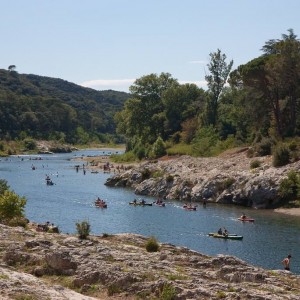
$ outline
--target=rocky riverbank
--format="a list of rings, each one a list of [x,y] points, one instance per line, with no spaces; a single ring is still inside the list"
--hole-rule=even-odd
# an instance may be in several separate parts
[[[119,174],[113,176],[107,180],[106,185],[111,186],[120,186],[133,188],[138,195],[148,195],[168,199],[199,202],[203,201],[227,204],[233,204],[257,208],[274,208],[279,204],[280,198],[278,194],[278,190],[280,183],[287,175],[290,170],[299,170],[300,166],[300,161],[295,162],[283,167],[276,168],[272,166],[272,158],[269,156],[253,158],[246,157],[247,147],[234,152],[226,153],[219,157],[201,158],[196,158],[188,156],[170,157],[165,157],[161,159],[144,162],[137,166]],[[251,164],[254,160],[259,162],[259,166],[255,168],[251,168]]]
[[[86,240],[81,240],[75,236],[63,234],[54,234],[34,231],[34,225],[29,229],[7,227],[0,224],[0,299],[7,299],[57,300],[68,299],[76,300],[105,299],[226,299],[291,299],[300,299],[300,277],[292,274],[288,271],[276,270],[270,271],[249,265],[243,261],[234,257],[221,255],[214,257],[207,256],[185,248],[167,244],[160,244],[159,252],[147,252],[145,246],[147,238],[139,235],[127,234],[92,236]]]

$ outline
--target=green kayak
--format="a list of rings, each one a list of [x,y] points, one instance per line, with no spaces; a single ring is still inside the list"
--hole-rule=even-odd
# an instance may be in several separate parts
[[[227,235],[227,236],[216,233],[209,233],[208,235],[215,238],[229,239],[238,240],[242,240],[243,238],[243,236],[240,236],[235,234],[231,234]]]

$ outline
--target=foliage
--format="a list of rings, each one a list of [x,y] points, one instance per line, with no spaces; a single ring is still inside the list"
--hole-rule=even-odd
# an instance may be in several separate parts
[[[273,140],[269,138],[264,138],[254,146],[254,150],[257,154],[259,156],[263,156],[270,155],[272,151],[272,147],[274,144]]]
[[[132,150],[127,152],[123,154],[114,155],[116,154],[114,154],[110,156],[110,158],[113,162],[118,163],[123,163],[134,162],[138,159],[137,158]]]
[[[250,169],[260,168],[259,167],[261,166],[261,162],[258,160],[254,160],[250,162]]]
[[[217,115],[219,99],[227,80],[233,64],[233,60],[230,61],[228,65],[226,62],[226,55],[221,53],[220,48],[216,52],[210,53],[210,61],[208,65],[207,64],[210,74],[205,76],[207,83],[209,94],[209,101],[207,102],[206,113],[206,124],[211,125],[216,125],[217,121]]]
[[[290,158],[290,154],[289,150],[287,146],[283,144],[279,144],[274,148],[273,155],[273,160],[272,162],[274,167],[278,167],[283,166],[289,163]]]
[[[164,284],[162,291],[160,295],[160,300],[175,300],[176,298],[176,291],[174,287],[170,284],[166,283],[167,284]]]
[[[300,177],[299,173],[298,173],[293,170],[287,174],[287,178],[284,178],[280,183],[278,192],[279,194],[283,199],[288,201],[293,200],[298,196],[300,196]]]
[[[176,144],[172,146],[171,147],[166,149],[167,154],[170,155],[193,155],[193,146],[188,144],[180,143],[181,144]]]
[[[150,237],[147,241],[145,246],[148,253],[149,252],[155,252],[159,251],[159,245],[155,237]]]
[[[32,150],[36,149],[36,144],[35,140],[34,140],[30,138],[26,138],[25,140],[24,138],[23,144],[24,142],[24,146],[26,150]]]
[[[160,157],[166,154],[166,146],[164,142],[160,136],[159,136],[153,145],[152,150],[153,156],[156,157]]]
[[[13,219],[24,218],[24,209],[26,204],[26,200],[25,197],[21,197],[19,196],[15,193],[14,192],[7,189],[0,195],[0,220],[5,223],[7,223],[11,220]]]
[[[3,191],[9,190],[9,186],[6,180],[2,179],[0,179],[0,196],[5,192]]]
[[[90,225],[88,221],[85,220],[81,222],[77,222],[76,225],[77,232],[79,236],[80,239],[87,239],[88,235],[89,237],[90,231]]]
[[[213,125],[208,127],[204,127],[198,130],[195,138],[193,141],[193,152],[198,156],[211,156],[213,152],[212,150],[213,148],[219,140],[219,138],[218,134],[214,128],[213,129]]]

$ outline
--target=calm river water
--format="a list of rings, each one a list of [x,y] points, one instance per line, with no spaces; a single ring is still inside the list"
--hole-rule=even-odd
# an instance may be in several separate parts
[[[86,150],[65,154],[61,154],[2,158],[0,162],[0,179],[5,179],[13,190],[21,196],[25,196],[27,200],[26,215],[31,221],[40,222],[49,221],[58,225],[60,230],[65,233],[76,233],[75,223],[79,221],[88,220],[91,225],[92,233],[98,235],[104,233],[112,234],[125,232],[136,233],[148,236],[154,236],[160,241],[186,247],[208,255],[225,254],[236,256],[254,265],[261,266],[267,269],[281,269],[281,261],[287,254],[292,254],[291,271],[300,275],[300,218],[283,215],[266,210],[256,210],[226,205],[208,204],[206,209],[199,205],[197,211],[187,211],[181,208],[182,203],[174,201],[167,202],[166,207],[151,206],[141,207],[134,207],[127,204],[137,197],[132,190],[121,188],[109,188],[103,184],[111,174],[93,173],[87,170],[85,176],[81,168],[77,173],[74,166],[85,162],[71,160],[76,157],[104,154],[104,151]],[[217,239],[206,236],[208,232],[215,232],[220,227],[226,227],[230,232],[245,236],[242,241]],[[105,199],[108,204],[108,209],[101,209],[94,207],[94,201],[98,196]],[[255,223],[242,223],[237,219],[243,212],[255,219]],[[50,175],[55,185],[47,186],[45,182],[46,174]],[[143,197],[147,201],[155,201],[150,197]],[[37,168],[32,171],[32,164]]]

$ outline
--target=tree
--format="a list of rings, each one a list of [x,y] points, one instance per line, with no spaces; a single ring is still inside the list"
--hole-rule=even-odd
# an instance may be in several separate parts
[[[182,130],[182,123],[186,120],[195,117],[199,112],[204,103],[204,90],[200,89],[194,84],[185,84],[169,88],[163,94],[162,99],[164,107],[165,119],[166,117],[165,126],[165,131],[168,136]]]
[[[249,94],[250,105],[256,110],[253,121],[258,125],[268,124],[270,132],[279,138],[294,135],[297,128],[297,113],[299,110],[299,104],[300,92],[299,88],[300,82],[300,41],[296,39],[296,36],[290,28],[289,35],[283,35],[282,40],[269,40],[262,49],[265,53],[261,56],[249,62],[245,65],[239,66],[231,77],[231,81],[248,90]],[[261,122],[256,122],[259,115],[261,119]]]
[[[3,222],[9,222],[11,219],[16,218],[24,218],[24,208],[26,204],[26,200],[25,197],[21,197],[12,191],[6,189],[2,195],[0,195],[0,220]]]
[[[8,68],[8,69],[10,72],[15,71],[16,67],[15,65],[10,65]]]
[[[159,135],[160,136],[164,137],[164,124],[165,120],[164,107],[162,99],[163,93],[170,88],[179,85],[176,79],[173,79],[169,73],[161,73],[160,75],[152,74],[144,76],[136,80],[130,89],[132,96],[129,100],[126,101],[124,110],[117,114],[116,113],[115,119],[117,123],[117,132],[125,134],[127,142],[130,140],[133,149],[134,145],[134,141],[139,141],[145,144],[147,143],[151,144],[155,142]]]
[[[208,87],[209,99],[207,104],[206,119],[208,124],[215,125],[217,121],[217,116],[218,104],[219,98],[226,83],[233,64],[233,60],[230,61],[228,65],[226,62],[226,55],[221,53],[221,49],[218,49],[217,52],[210,53],[210,63],[207,65],[211,75],[204,76],[207,82]]]

